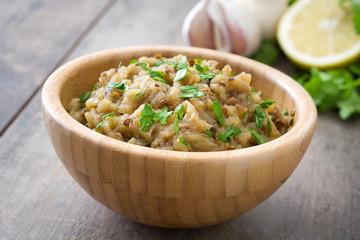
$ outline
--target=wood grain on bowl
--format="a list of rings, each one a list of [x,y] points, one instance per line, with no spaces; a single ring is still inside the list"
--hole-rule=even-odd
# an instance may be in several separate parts
[[[59,157],[68,171],[84,190],[101,203],[116,212],[136,221],[150,225],[173,228],[188,228],[212,225],[231,219],[255,207],[271,195],[287,180],[302,158],[311,140],[316,125],[317,115],[315,106],[311,98],[304,89],[289,77],[278,71],[264,65],[239,56],[205,49],[173,46],[140,46],[103,51],[88,55],[65,64],[51,75],[45,84],[42,94],[42,105],[45,122],[52,142]],[[275,100],[280,108],[296,109],[293,128],[286,134],[266,144],[239,150],[215,152],[187,153],[148,148],[122,142],[97,133],[80,124],[69,115],[65,109],[71,99],[90,89],[102,71],[116,66],[120,60],[126,65],[130,60],[143,56],[151,56],[160,53],[167,58],[181,53],[193,58],[197,57],[216,60],[222,63],[231,65],[235,74],[244,71],[253,75],[253,86],[263,92],[264,96]]]

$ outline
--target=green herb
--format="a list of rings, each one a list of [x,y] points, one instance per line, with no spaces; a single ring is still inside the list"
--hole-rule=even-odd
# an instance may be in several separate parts
[[[223,74],[223,70],[222,69],[219,73],[219,75],[222,75]]]
[[[177,71],[175,76],[174,81],[175,82],[179,81],[185,77],[187,73],[187,69],[181,69]]]
[[[121,66],[122,64],[121,60],[118,65],[118,70]]]
[[[140,61],[138,59],[134,59],[130,61],[130,64],[132,64]]]
[[[195,60],[201,64],[203,60],[200,58],[196,58]]]
[[[225,133],[221,134],[222,133],[218,134],[219,141],[220,140],[226,143],[231,143],[232,141],[231,137],[234,136],[235,136],[242,132],[241,131],[238,127],[234,127],[234,123],[233,123],[226,129]]]
[[[93,129],[97,131],[104,123],[104,122],[107,117],[112,117],[116,115],[114,114],[110,113],[112,114],[107,114],[102,117],[102,121]]]
[[[259,104],[261,108],[267,109],[268,107],[275,103],[276,102],[268,99],[265,99],[264,101]]]
[[[174,111],[175,113],[174,125],[174,129],[176,134],[179,132],[178,119],[183,119],[184,115],[184,106],[185,105],[181,104],[179,105],[178,105]]]
[[[211,80],[214,76],[215,75],[211,72],[204,72],[204,73],[200,75],[200,81],[207,80],[205,79],[210,79]]]
[[[256,93],[256,89],[255,88],[251,88],[251,93],[254,94]]]
[[[179,96],[183,98],[193,98],[198,97],[205,96],[205,93],[198,91],[199,86],[182,86],[180,88],[182,92]]]
[[[224,127],[224,117],[222,111],[222,107],[220,103],[216,100],[214,100],[213,103],[213,111],[215,114],[219,123]]]
[[[257,144],[261,144],[266,143],[266,141],[264,137],[255,130],[253,129],[249,129],[250,132],[252,136]]]
[[[140,127],[142,131],[146,131],[154,122],[158,122],[163,125],[167,125],[166,124],[167,119],[171,116],[173,112],[168,112],[167,108],[165,106],[164,110],[158,112],[154,112],[150,105],[146,103],[144,106],[143,110],[141,111],[141,115],[139,119],[139,121]]]
[[[354,16],[353,17],[353,21],[354,27],[358,35],[359,33],[360,35],[360,1],[358,0],[339,0],[340,4],[344,4],[345,2],[349,2],[351,5],[352,11]]]
[[[230,72],[230,76],[233,76],[233,74],[231,70]]]
[[[204,66],[203,69],[205,70],[209,70],[209,67],[208,66]]]
[[[92,91],[90,91],[83,94],[79,96],[80,100],[79,99],[79,103],[85,103],[90,97],[93,90],[94,92],[96,90],[98,86],[95,84],[94,84],[92,88]]]
[[[290,6],[294,4],[297,0],[288,0],[288,6]]]
[[[84,103],[90,98],[91,94],[92,91],[88,91],[90,92],[87,92],[79,96],[80,100],[79,101],[80,103]]]
[[[360,113],[360,96],[359,91],[360,79],[356,72],[360,70],[360,65],[352,64],[347,68],[335,69],[324,71],[320,71],[314,68],[310,70],[309,78],[304,80],[303,87],[309,92],[320,112],[332,109],[339,109],[339,114],[342,119],[347,119],[350,117]]]
[[[242,117],[240,118],[244,119],[246,117],[247,113],[247,111],[245,111],[242,115]]]
[[[164,110],[160,111],[156,113],[155,114],[153,118],[154,123],[155,122],[158,121],[160,124],[165,125],[166,125],[166,123],[167,119],[171,116],[173,112],[172,111],[168,112],[167,107],[165,107]]]
[[[198,70],[198,71],[203,73],[204,72],[204,68],[202,67],[200,67],[202,66],[196,63],[195,64],[195,69]]]
[[[280,113],[285,116],[288,115],[288,109],[287,108]]]
[[[212,134],[210,130],[208,128],[207,130],[206,128],[205,133],[209,138],[212,138]]]
[[[121,82],[114,82],[110,83],[105,87],[110,88],[114,88],[118,90],[123,91],[127,90],[128,86],[126,84],[126,80],[125,80]]]
[[[161,60],[153,65],[154,67],[158,67],[163,64],[167,64],[168,62],[168,60],[164,59]]]
[[[141,111],[141,115],[139,119],[139,121],[140,127],[142,131],[146,131],[154,122],[153,118],[154,118],[155,113],[149,104],[146,103],[144,106],[143,110]]]
[[[160,71],[153,71],[150,69],[149,68],[149,73],[147,73],[151,76],[150,77],[157,81],[164,82],[162,83],[167,83],[167,82],[164,78],[163,80],[163,75],[164,73]]]
[[[186,64],[187,58],[185,55],[183,55],[180,60],[179,63],[180,65],[185,64]]]
[[[141,92],[136,94],[136,100],[137,100],[146,92],[144,91]]]
[[[279,47],[276,43],[277,42],[263,41],[256,52],[250,57],[255,60],[271,66],[272,65],[279,59],[281,51]]]
[[[267,132],[269,138],[270,136],[270,134],[272,130],[272,126],[269,117],[267,120]]]
[[[251,97],[246,93],[246,96],[249,101],[251,101]]]
[[[259,106],[256,106],[255,109],[255,120],[257,128],[259,128],[263,127],[263,121],[267,116],[267,114],[261,110]]]
[[[187,142],[180,136],[179,139],[185,146],[190,147],[190,144]]]
[[[141,63],[139,64],[143,69],[148,71],[150,69],[147,67],[147,63]]]

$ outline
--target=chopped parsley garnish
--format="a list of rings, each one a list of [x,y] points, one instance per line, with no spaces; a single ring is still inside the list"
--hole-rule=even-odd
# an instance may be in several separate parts
[[[257,128],[259,128],[263,127],[263,121],[267,116],[267,114],[261,110],[259,106],[256,106],[255,111],[255,120]]]
[[[125,80],[121,82],[114,82],[110,83],[105,87],[110,88],[114,88],[118,90],[123,91],[127,90],[128,86],[126,84],[126,80]]]
[[[121,66],[122,64],[121,60],[118,65],[118,70]]]
[[[214,100],[213,103],[213,111],[215,114],[219,123],[224,127],[224,118],[222,110],[222,107],[220,103],[216,100]]]
[[[108,114],[107,114],[103,116],[102,117],[102,121],[93,129],[97,131],[104,123],[104,122],[107,117],[112,117],[116,115],[112,113]]]
[[[206,128],[205,133],[209,138],[212,138],[212,134],[210,130],[208,128],[207,130]]]
[[[95,84],[94,84],[92,88],[92,91],[90,91],[83,94],[79,96],[80,100],[78,101],[81,103],[85,103],[90,97],[93,90],[94,92],[96,90],[98,86]]]
[[[251,101],[251,97],[246,93],[246,96],[249,101]]]
[[[198,71],[202,73],[204,72],[204,68],[200,65],[196,63],[195,64],[195,69]]]
[[[143,62],[139,64],[143,69],[148,71],[150,69],[147,67],[147,63],[143,63]]]
[[[203,60],[204,59],[198,58],[194,59],[201,64]]]
[[[219,73],[219,75],[222,75],[223,74],[223,70],[222,69]]]
[[[268,99],[265,99],[264,101],[259,104],[261,108],[266,109],[270,106],[276,102]]]
[[[246,117],[247,113],[247,111],[245,111],[242,115],[241,119],[244,119]]]
[[[134,59],[130,61],[130,64],[132,64],[140,61],[138,59]]]
[[[163,64],[167,64],[168,62],[168,60],[164,59],[161,60],[153,65],[154,67],[158,67]]]
[[[141,115],[139,119],[139,121],[140,127],[142,131],[146,131],[154,122],[158,122],[163,125],[167,125],[166,124],[167,119],[171,116],[173,112],[168,112],[166,106],[163,111],[155,112],[153,110],[150,105],[146,103],[144,106],[143,110],[141,111]]]
[[[205,93],[200,91],[198,91],[199,86],[192,86],[186,85],[188,86],[184,86],[180,87],[180,88],[182,92],[179,96],[183,98],[193,98],[205,96]]]
[[[174,81],[175,82],[179,81],[185,77],[187,73],[187,69],[181,69],[177,71],[175,76]]]
[[[137,101],[145,92],[146,91],[142,91],[142,92],[136,94],[135,98],[136,98]]]
[[[190,147],[190,144],[187,142],[180,136],[179,139],[185,146]]]
[[[208,79],[212,79],[214,76],[215,75],[211,72],[205,72],[205,67],[200,66],[202,65],[196,64],[195,65],[195,69],[203,74],[200,75],[200,81],[202,81]],[[209,68],[206,65],[207,69]]]
[[[231,143],[232,141],[231,137],[234,136],[235,136],[241,133],[241,131],[238,127],[234,127],[234,123],[233,123],[226,129],[225,133],[221,134],[222,133],[218,134],[219,141],[220,140],[226,143]]]
[[[257,144],[261,144],[266,143],[266,141],[264,137],[255,130],[253,129],[249,129],[250,132],[252,136]]]
[[[288,115],[288,109],[287,108],[280,113],[285,116]]]
[[[163,75],[164,73],[160,71],[153,71],[150,69],[149,68],[149,73],[147,73],[151,76],[150,77],[157,81],[164,82],[162,83],[167,83],[167,82],[164,78],[163,80]]]
[[[178,119],[183,119],[184,115],[184,106],[185,105],[181,104],[179,105],[178,105],[174,111],[175,113],[174,125],[174,129],[176,134],[179,132]]]
[[[200,75],[200,81],[206,80],[207,79],[212,80],[210,79],[214,78],[214,74],[211,72],[204,72],[204,73]]]
[[[272,126],[269,117],[267,120],[267,132],[269,138],[270,136],[270,134],[272,130]]]

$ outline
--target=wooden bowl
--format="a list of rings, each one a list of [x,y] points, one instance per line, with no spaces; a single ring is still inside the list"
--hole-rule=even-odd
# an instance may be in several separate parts
[[[241,215],[264,201],[286,181],[301,160],[312,138],[317,120],[317,111],[312,99],[302,87],[285,74],[260,63],[235,55],[207,49],[175,46],[138,46],[102,51],[81,57],[62,66],[49,77],[42,90],[42,106],[45,123],[52,143],[60,159],[70,174],[88,194],[107,207],[128,218],[149,225],[173,228],[187,228],[200,227],[217,224]],[[261,145],[243,149],[217,152],[181,152],[149,148],[126,143],[100,134],[84,126],[71,117],[65,109],[71,99],[89,90],[97,80],[101,72],[118,66],[119,61],[126,65],[130,60],[144,56],[151,56],[160,53],[167,58],[181,53],[193,58],[215,59],[224,64],[230,64],[236,74],[244,71],[253,75],[252,86],[262,91],[265,97],[275,100],[281,109],[295,109],[294,126],[290,131],[277,139]]]

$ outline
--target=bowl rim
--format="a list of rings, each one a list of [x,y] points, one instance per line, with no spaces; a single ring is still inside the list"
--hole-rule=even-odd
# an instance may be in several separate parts
[[[281,147],[289,147],[295,141],[303,141],[308,137],[312,137],[317,121],[317,109],[311,97],[301,85],[285,74],[276,69],[261,63],[245,57],[215,50],[193,47],[170,45],[142,45],[140,46],[134,46],[108,49],[88,54],[74,59],[66,63],[54,71],[45,82],[41,94],[41,101],[43,113],[45,119],[45,112],[50,115],[52,119],[69,131],[84,139],[90,139],[95,140],[98,145],[106,145],[116,151],[140,154],[145,155],[150,158],[159,158],[160,155],[166,157],[167,161],[176,161],[190,158],[195,161],[205,161],[218,160],[232,158],[248,158],[254,155],[268,154],[268,150],[275,150]],[[65,81],[64,75],[72,71],[75,67],[85,63],[90,58],[97,58],[127,52],[142,52],[150,49],[159,53],[167,51],[182,53],[201,51],[202,55],[214,55],[219,58],[234,58],[241,63],[254,65],[253,69],[262,68],[267,71],[271,71],[279,81],[275,84],[282,86],[292,97],[295,101],[294,106],[296,109],[297,118],[292,128],[285,134],[273,140],[260,145],[240,149],[219,151],[203,152],[185,152],[170,150],[159,149],[127,143],[93,131],[71,117],[62,104],[60,92]]]

